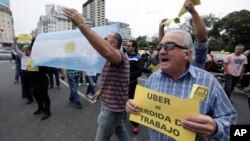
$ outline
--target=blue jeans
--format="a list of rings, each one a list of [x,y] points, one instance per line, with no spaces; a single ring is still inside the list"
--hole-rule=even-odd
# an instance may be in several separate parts
[[[80,97],[77,91],[78,85],[78,76],[67,76],[68,80],[68,82],[70,90],[70,100],[76,102],[80,102]]]
[[[96,138],[96,141],[109,141],[114,131],[120,141],[129,141],[130,139],[129,134],[124,124],[124,117],[126,112],[125,111],[119,112],[113,112],[103,107],[101,107],[101,110],[98,117],[98,126]]]
[[[86,80],[87,80],[89,84],[87,90],[86,94],[89,94],[91,92],[92,95],[95,94],[95,85],[94,84],[95,76],[86,76]]]

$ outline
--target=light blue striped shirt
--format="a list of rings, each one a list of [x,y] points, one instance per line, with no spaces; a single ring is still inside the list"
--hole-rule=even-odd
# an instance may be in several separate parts
[[[199,68],[190,65],[187,71],[180,76],[177,80],[172,79],[172,78],[160,70],[153,73],[148,79],[145,84],[147,88],[158,91],[158,92],[170,94],[184,99],[188,99],[193,85],[194,84],[204,85],[204,86],[208,87],[208,94],[205,101],[200,103],[200,114],[208,115],[212,117],[216,122],[218,127],[217,131],[213,136],[209,137],[202,137],[196,136],[196,141],[205,141],[203,140],[216,141],[220,140],[223,141],[228,141],[230,133],[230,125],[235,123],[237,118],[237,114],[235,109],[227,97],[222,87],[215,77],[211,74]],[[171,141],[175,139],[173,139],[152,129],[149,129],[149,133],[150,141]]]

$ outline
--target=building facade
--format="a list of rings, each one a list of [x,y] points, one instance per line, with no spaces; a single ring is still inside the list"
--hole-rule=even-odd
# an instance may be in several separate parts
[[[129,24],[121,22],[119,22],[107,21],[107,25],[115,24],[119,23],[117,24],[120,24],[121,28],[121,34],[123,41],[123,43],[125,43],[130,40],[133,39],[131,35],[131,27],[130,29]]]
[[[0,3],[0,18],[1,16],[0,21],[0,47],[7,46],[11,46],[13,44],[14,40],[14,29],[12,13],[9,7],[10,6],[5,5]]]
[[[35,36],[41,33],[55,32],[62,31],[70,30],[74,29],[74,27],[71,21],[66,17],[64,15],[62,11],[62,8],[64,7],[57,5],[55,8],[55,5],[46,5],[46,15],[40,16],[39,22],[37,23],[37,27],[36,29],[32,31],[32,35]]]
[[[88,0],[88,1],[84,3],[82,7],[83,9],[83,13],[85,17],[89,20],[90,20],[90,22],[88,21],[90,24],[91,22],[93,26],[101,26],[106,25],[105,14],[105,0]]]

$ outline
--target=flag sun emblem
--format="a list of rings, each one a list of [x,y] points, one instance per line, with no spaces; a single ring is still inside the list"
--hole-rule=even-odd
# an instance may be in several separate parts
[[[66,52],[69,53],[73,53],[75,49],[75,44],[71,42],[69,43],[67,43],[65,47]]]

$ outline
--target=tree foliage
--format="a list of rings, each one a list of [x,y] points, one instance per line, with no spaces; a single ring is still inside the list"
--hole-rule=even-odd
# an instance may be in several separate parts
[[[239,11],[233,12],[227,15],[220,20],[214,23],[213,27],[209,32],[209,36],[214,38],[215,40],[216,38],[217,45],[221,43],[221,42],[225,45],[226,45],[224,49],[227,51],[232,51],[234,50],[234,46],[238,44],[242,44],[246,46],[247,49],[250,49],[250,11],[244,10]]]
[[[209,41],[209,50],[214,51],[214,50],[219,51],[223,50],[228,51],[234,51],[234,49],[235,45],[240,44],[241,44],[245,45],[246,49],[246,50],[250,49],[250,11],[246,10],[240,10],[242,11],[237,11],[230,13],[222,18],[218,18],[213,14],[206,15],[201,17],[205,24],[208,31]],[[158,43],[158,39],[157,37],[153,38],[151,42],[147,42],[147,36],[140,36],[136,39],[139,48],[143,48],[149,46],[147,45],[151,45],[156,46]],[[194,35],[194,27],[193,22],[191,17],[187,18],[183,24],[179,25],[180,27],[193,35]]]
[[[147,41],[147,36],[140,36],[136,38],[136,42],[137,42],[139,48],[143,48],[148,46],[149,43]]]

